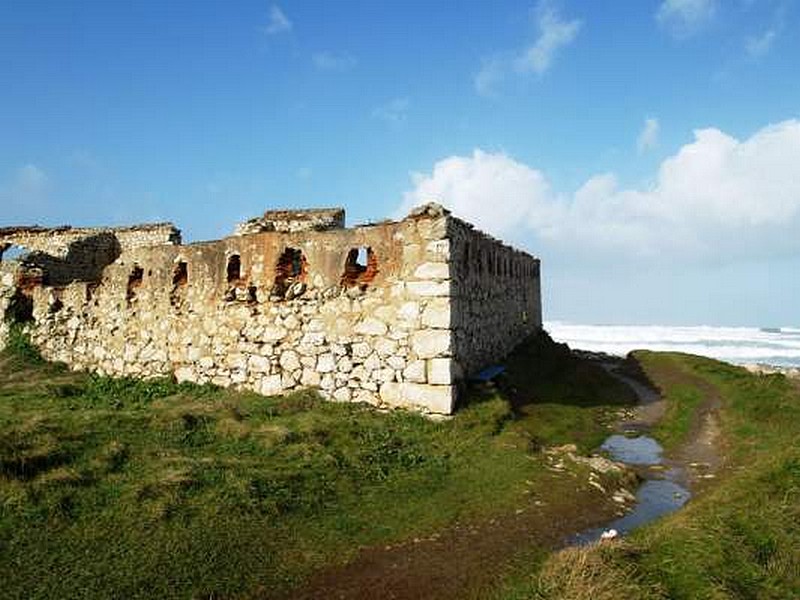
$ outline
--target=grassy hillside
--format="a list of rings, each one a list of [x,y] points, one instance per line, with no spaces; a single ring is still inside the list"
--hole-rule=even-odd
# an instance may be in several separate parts
[[[691,432],[693,411],[707,394],[718,394],[721,402],[721,425],[726,462],[716,481],[679,512],[638,531],[623,541],[580,549],[571,549],[553,555],[536,574],[503,588],[496,597],[522,599],[692,599],[784,599],[800,597],[800,391],[797,384],[780,375],[758,376],[727,364],[688,355],[641,352],[635,356],[650,379],[664,391],[670,406],[664,422],[656,431],[669,447],[677,447]]]
[[[544,339],[531,342],[512,359],[504,385],[470,392],[468,404],[454,419],[438,423],[404,411],[381,413],[367,407],[322,402],[313,391],[268,398],[249,393],[156,380],[145,382],[72,373],[59,366],[42,362],[17,329],[8,348],[0,358],[0,578],[3,598],[171,598],[272,597],[290,589],[322,566],[348,561],[361,547],[426,535],[452,524],[508,512],[529,501],[532,493],[555,506],[566,496],[576,498],[574,476],[567,472],[554,480],[540,448],[574,440],[589,448],[603,438],[619,407],[633,401],[630,392],[593,365],[584,364]]]

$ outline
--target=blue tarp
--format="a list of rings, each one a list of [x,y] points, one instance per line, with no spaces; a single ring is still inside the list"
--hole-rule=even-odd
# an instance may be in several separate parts
[[[472,376],[471,379],[476,381],[485,382],[490,381],[506,370],[505,366],[499,365],[493,365]]]

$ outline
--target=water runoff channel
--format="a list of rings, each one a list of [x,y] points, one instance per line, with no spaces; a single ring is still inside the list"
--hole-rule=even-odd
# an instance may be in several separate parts
[[[636,502],[631,511],[603,526],[589,529],[574,535],[567,541],[567,545],[585,545],[606,538],[624,535],[664,515],[680,509],[692,496],[683,483],[687,480],[684,466],[677,463],[672,463],[663,457],[663,449],[658,442],[647,434],[649,427],[662,416],[665,409],[664,401],[658,393],[632,378],[618,372],[613,364],[602,363],[610,374],[631,387],[639,397],[639,405],[636,410],[637,416],[634,421],[626,421],[620,424],[621,433],[615,433],[609,436],[600,447],[611,459],[632,467],[643,480],[636,492]]]

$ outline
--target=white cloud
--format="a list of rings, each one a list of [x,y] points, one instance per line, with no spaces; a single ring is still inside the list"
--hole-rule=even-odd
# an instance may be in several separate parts
[[[523,72],[532,72],[540,75],[549,69],[557,52],[571,43],[577,35],[582,25],[580,20],[564,21],[549,2],[541,0],[535,10],[536,20],[539,34],[534,44],[527,48],[515,61],[516,68]]]
[[[792,120],[762,129],[743,142],[715,128],[697,130],[693,141],[662,162],[652,184],[642,189],[621,188],[614,173],[594,175],[572,194],[559,194],[552,189],[544,173],[504,154],[475,150],[471,156],[453,156],[437,162],[430,174],[412,174],[413,188],[405,193],[400,212],[404,213],[414,205],[433,200],[440,201],[459,215],[493,234],[514,239],[535,237],[534,252],[547,245],[556,253],[581,254],[586,258],[608,256],[616,258],[640,257],[670,259],[679,256],[691,259],[725,261],[800,252],[800,179],[796,175],[796,166],[800,161],[800,121]]]
[[[270,7],[268,18],[268,22],[262,30],[269,35],[273,35],[285,32],[291,31],[293,26],[292,22],[288,18],[278,5],[273,4]]]
[[[677,37],[687,37],[699,31],[712,20],[716,12],[716,0],[664,0],[656,13],[656,17],[659,23],[671,31]]]
[[[345,71],[355,67],[357,61],[355,57],[348,53],[337,53],[329,51],[323,51],[312,54],[312,59],[314,66],[320,70],[329,71]]]
[[[637,149],[640,154],[655,147],[658,143],[658,138],[660,131],[660,125],[658,119],[654,118],[647,118],[637,139]]]
[[[748,37],[745,41],[745,49],[748,55],[752,58],[759,58],[767,54],[771,48],[774,41],[777,35],[776,29],[769,29],[760,35]]]
[[[573,42],[577,36],[583,24],[579,19],[564,20],[549,0],[540,0],[533,11],[537,32],[537,38],[526,47],[504,54],[499,54],[483,59],[480,70],[474,75],[473,82],[477,93],[483,96],[494,96],[498,85],[512,72],[542,75],[551,67],[558,52]]]
[[[399,125],[406,120],[408,111],[410,106],[410,102],[408,98],[396,98],[372,110],[372,117],[386,122],[392,125]]]
[[[296,174],[297,178],[303,180],[308,180],[312,177],[313,173],[312,167],[304,166],[297,169]]]

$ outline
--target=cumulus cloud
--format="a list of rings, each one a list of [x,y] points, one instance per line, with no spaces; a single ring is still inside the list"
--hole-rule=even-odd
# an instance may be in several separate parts
[[[348,53],[337,53],[329,51],[323,51],[312,54],[312,60],[314,65],[317,69],[325,71],[346,71],[354,67],[357,62],[355,58]]]
[[[273,35],[281,33],[288,32],[292,30],[293,25],[286,15],[278,5],[273,4],[270,7],[267,24],[263,28],[264,32],[269,35]]]
[[[716,0],[665,0],[661,3],[655,17],[659,23],[670,31],[677,37],[686,37],[698,32],[712,20],[716,12]]]
[[[778,33],[773,29],[769,29],[760,35],[748,37],[745,41],[745,49],[749,57],[754,58],[754,59],[759,58],[767,54],[771,48]]]
[[[410,102],[408,98],[395,98],[386,103],[374,108],[372,112],[372,117],[383,121],[392,125],[399,125],[406,120],[408,111],[410,106]]]
[[[573,42],[581,29],[583,23],[579,19],[565,20],[549,0],[540,0],[532,12],[537,30],[536,39],[524,48],[482,59],[481,67],[474,77],[473,82],[477,93],[484,96],[496,95],[497,87],[509,74],[514,73],[543,75],[552,65],[558,52]]]
[[[658,142],[658,138],[660,131],[660,125],[658,119],[654,118],[647,118],[637,139],[637,149],[640,154],[655,147]]]
[[[559,193],[553,189],[544,173],[503,153],[488,153],[478,149],[468,156],[453,156],[437,162],[429,174],[412,174],[413,188],[405,193],[399,212],[404,213],[414,205],[433,200],[440,201],[459,215],[493,234],[514,239],[535,236],[535,244],[550,246],[556,251],[583,253],[586,257],[619,256],[649,258],[683,256],[719,261],[794,253],[800,249],[800,179],[796,175],[796,166],[800,160],[800,121],[792,120],[763,128],[743,142],[715,128],[696,130],[692,141],[662,162],[652,183],[641,189],[622,187],[613,173],[594,175],[572,193]]]

